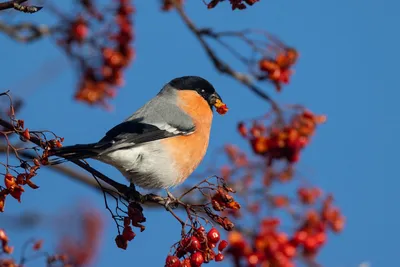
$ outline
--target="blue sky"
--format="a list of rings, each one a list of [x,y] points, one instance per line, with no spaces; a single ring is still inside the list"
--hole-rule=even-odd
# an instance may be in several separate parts
[[[399,127],[398,115],[400,110],[398,103],[400,81],[397,77],[400,40],[397,26],[400,22],[398,1],[345,0],[331,1],[261,1],[243,12],[231,12],[227,2],[210,11],[205,9],[201,1],[188,1],[188,13],[199,26],[215,26],[221,30],[252,28],[264,28],[300,50],[301,55],[291,84],[279,95],[269,86],[263,87],[282,104],[304,104],[313,111],[327,115],[328,122],[319,128],[311,144],[304,152],[299,168],[312,181],[326,191],[334,193],[337,205],[341,208],[347,219],[345,230],[340,236],[331,236],[319,259],[326,267],[354,267],[367,260],[374,267],[392,266],[398,245],[400,217],[396,203],[400,201],[397,163],[399,146],[396,137]],[[15,94],[25,95],[28,100],[20,114],[29,129],[50,129],[66,138],[66,144],[91,142],[101,138],[105,131],[123,119],[156,94],[161,86],[173,77],[192,74],[206,77],[214,84],[231,110],[225,117],[216,116],[213,127],[210,151],[228,142],[243,145],[243,141],[235,133],[227,138],[226,132],[233,132],[237,120],[263,114],[268,107],[259,99],[228,77],[222,76],[215,71],[193,36],[186,30],[175,13],[160,14],[158,1],[135,1],[137,10],[135,21],[137,58],[126,73],[126,86],[120,90],[118,96],[112,103],[116,109],[111,113],[74,102],[72,97],[76,84],[76,74],[57,47],[47,40],[25,45],[16,43],[0,34],[1,60],[0,71],[2,79],[0,88],[9,89]],[[162,266],[169,247],[179,237],[179,226],[165,211],[145,211],[147,229],[131,242],[127,251],[116,249],[114,243],[115,229],[103,206],[102,195],[44,168],[35,180],[42,188],[38,190],[25,192],[22,206],[11,199],[7,204],[8,214],[18,214],[39,208],[44,214],[55,214],[83,199],[101,209],[105,215],[107,226],[100,255],[95,266],[108,266],[128,263],[134,266]],[[46,84],[41,78],[38,83],[31,80],[31,75],[45,64],[65,70]],[[18,245],[31,236],[49,238],[50,229],[42,228],[32,232],[11,231],[10,235]],[[17,16],[22,20],[32,20],[44,24],[50,19],[43,11],[35,15]],[[97,163],[92,163],[100,170],[122,182],[123,178],[113,168]],[[212,158],[209,152],[199,170],[203,169]],[[47,247],[51,247],[53,240],[48,239]]]

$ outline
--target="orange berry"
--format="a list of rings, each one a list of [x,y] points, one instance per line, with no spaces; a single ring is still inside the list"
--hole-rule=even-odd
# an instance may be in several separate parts
[[[246,137],[248,133],[248,130],[243,122],[240,122],[237,127],[239,132],[242,137]]]
[[[28,129],[24,129],[26,130],[23,132],[23,137],[28,140],[30,140],[30,133]]]
[[[279,66],[275,61],[266,59],[261,59],[259,62],[259,66],[260,70],[270,73],[279,70],[280,67]]]
[[[288,244],[287,244],[283,246],[282,252],[289,258],[293,258],[296,254],[296,247],[292,245]]]

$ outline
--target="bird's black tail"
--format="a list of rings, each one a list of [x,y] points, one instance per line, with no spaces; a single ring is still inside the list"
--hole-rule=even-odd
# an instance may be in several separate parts
[[[56,159],[52,161],[48,162],[52,165],[54,165],[67,161],[76,160],[94,157],[99,153],[96,151],[95,147],[98,143],[93,143],[91,144],[80,144],[76,145],[57,148],[55,148],[50,151],[50,155],[58,157],[63,159]]]

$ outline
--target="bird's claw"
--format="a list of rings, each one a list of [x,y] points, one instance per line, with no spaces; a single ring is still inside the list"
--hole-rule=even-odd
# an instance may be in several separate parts
[[[126,193],[127,198],[130,200],[135,201],[133,202],[144,203],[145,201],[145,196],[139,193],[136,189],[134,184],[132,183],[131,183]]]
[[[166,190],[167,192],[167,197],[164,205],[166,209],[167,210],[172,209],[176,209],[178,206],[178,201],[176,197],[171,194],[168,190]]]

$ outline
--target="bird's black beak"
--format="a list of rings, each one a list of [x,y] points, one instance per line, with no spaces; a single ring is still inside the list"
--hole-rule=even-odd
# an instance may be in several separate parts
[[[223,103],[221,98],[219,94],[215,92],[216,93],[211,94],[209,98],[209,104],[215,107],[217,112],[222,115],[226,113],[228,110],[227,105]]]

